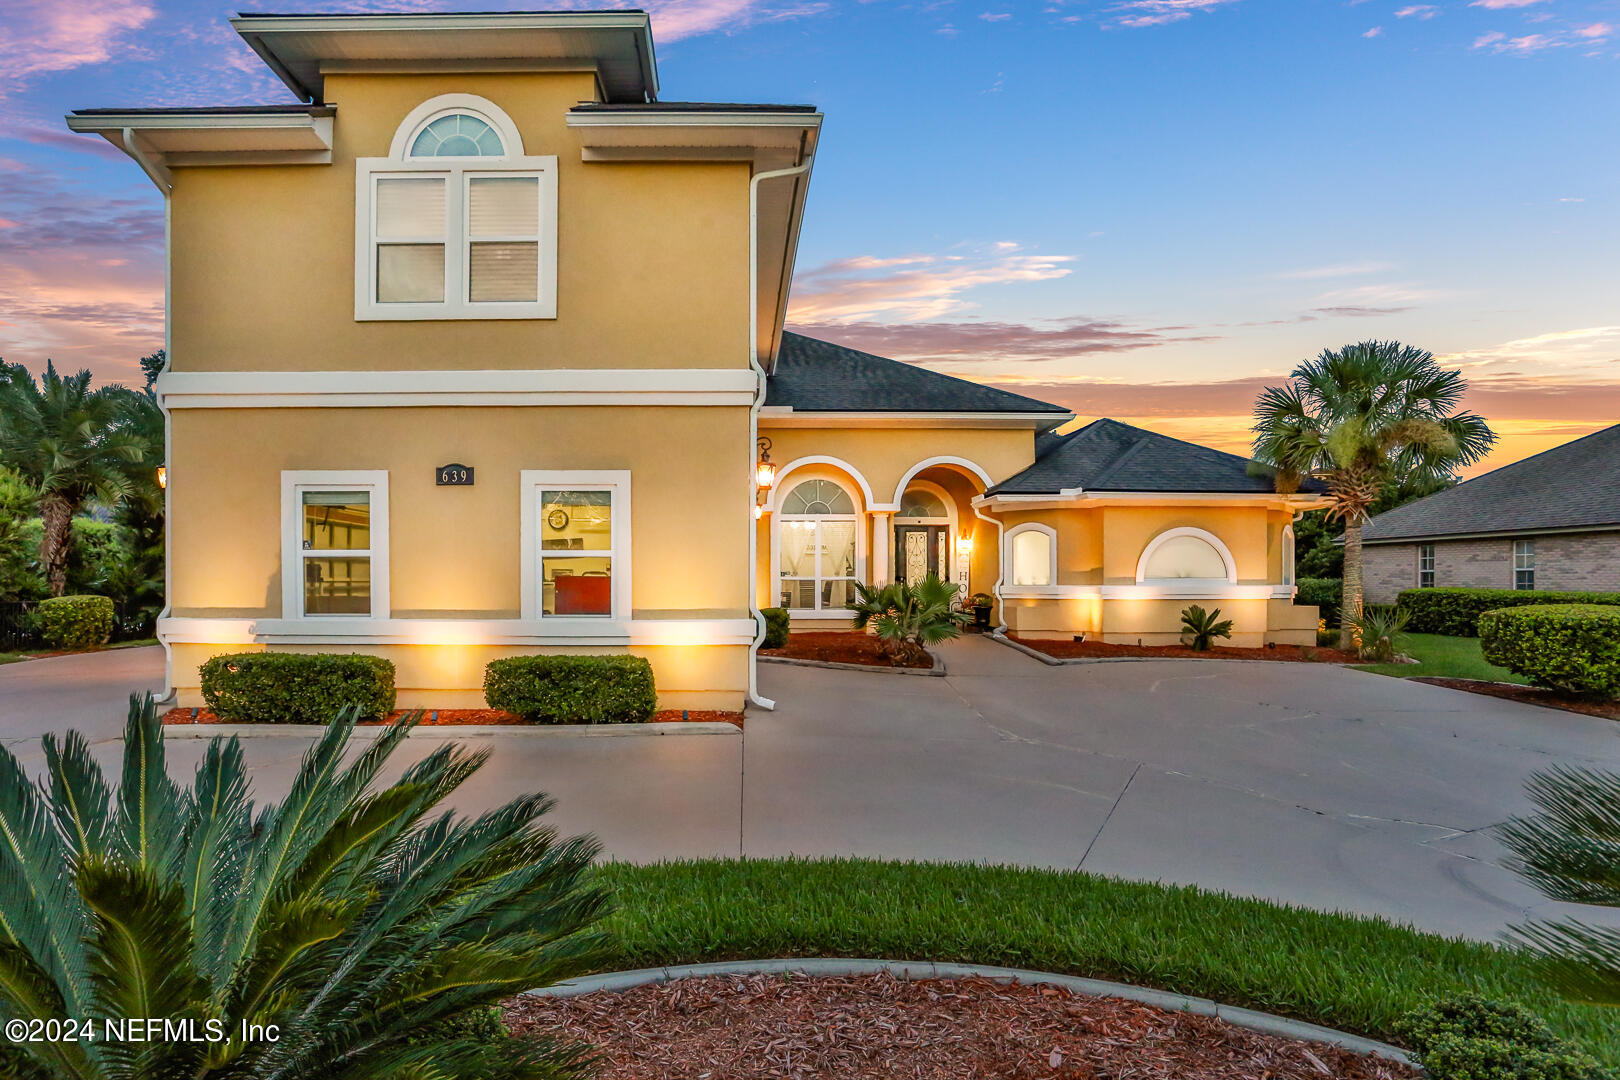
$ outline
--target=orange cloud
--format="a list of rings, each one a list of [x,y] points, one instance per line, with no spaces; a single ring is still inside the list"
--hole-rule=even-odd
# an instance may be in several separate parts
[[[915,254],[896,257],[857,256],[831,262],[796,275],[788,317],[792,323],[807,325],[872,321],[881,317],[902,322],[933,319],[971,306],[960,294],[985,285],[1043,281],[1068,276],[1073,256],[1023,253],[1017,244],[1001,243],[982,253],[937,255]]]

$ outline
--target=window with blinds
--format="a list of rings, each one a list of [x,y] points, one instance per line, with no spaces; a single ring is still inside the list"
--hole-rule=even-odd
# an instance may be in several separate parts
[[[468,210],[468,301],[473,302],[535,302],[538,292],[540,209],[538,176],[474,176],[468,178],[467,202]]]

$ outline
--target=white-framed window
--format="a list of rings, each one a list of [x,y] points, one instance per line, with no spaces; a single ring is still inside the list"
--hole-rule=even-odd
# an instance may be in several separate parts
[[[1297,576],[1297,554],[1295,533],[1292,524],[1284,526],[1282,534],[1282,584],[1291,587],[1296,584]]]
[[[803,480],[782,496],[775,515],[778,532],[777,541],[781,606],[798,611],[839,611],[849,609],[856,600],[858,515],[853,495],[833,479],[818,478]]]
[[[1535,540],[1513,540],[1512,551],[1514,589],[1522,591],[1533,591],[1535,587]]]
[[[1056,532],[1051,527],[1036,523],[1025,523],[1008,530],[1005,539],[1008,563],[1006,578],[1014,586],[1048,586],[1056,584]]]
[[[1435,588],[1435,545],[1431,543],[1424,543],[1417,546],[1417,584],[1419,588]]]
[[[389,617],[389,549],[388,472],[381,470],[351,471],[282,471],[282,531],[283,619],[385,619]]]
[[[1138,583],[1156,583],[1223,582],[1234,584],[1238,581],[1235,561],[1226,545],[1215,535],[1204,530],[1190,527],[1169,529],[1155,537],[1146,547],[1139,561],[1137,576]]]
[[[629,471],[525,470],[521,471],[521,612],[524,619],[597,619],[626,620],[630,618],[630,551],[631,475]]]
[[[358,320],[507,319],[556,317],[557,157],[526,155],[516,126],[496,104],[472,95],[455,94],[438,96],[413,110],[396,132],[389,157],[356,159],[355,316]]]

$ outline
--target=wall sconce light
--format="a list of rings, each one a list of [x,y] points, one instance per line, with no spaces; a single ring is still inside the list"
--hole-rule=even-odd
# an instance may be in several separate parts
[[[166,466],[159,466],[156,470],[156,483],[160,489],[166,489],[167,483],[167,471]]]
[[[755,521],[759,520],[763,517],[764,511],[763,505],[756,503],[753,508],[753,517]]]
[[[966,554],[971,552],[973,545],[973,539],[971,534],[960,534],[957,543],[959,552]]]
[[[762,490],[769,490],[775,483],[777,470],[775,464],[771,462],[769,452],[772,446],[772,441],[767,437],[759,437],[758,442],[759,456],[756,468],[756,486]]]

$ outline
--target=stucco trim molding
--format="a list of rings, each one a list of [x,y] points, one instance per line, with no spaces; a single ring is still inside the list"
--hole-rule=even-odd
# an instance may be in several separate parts
[[[753,619],[638,619],[559,623],[555,620],[379,619],[256,619],[175,617],[158,620],[157,635],[164,644],[270,644],[528,646],[750,645],[757,627]]]
[[[629,406],[751,406],[756,390],[755,373],[746,369],[523,369],[509,370],[167,372],[158,379],[157,388],[161,403],[169,409],[224,408],[316,408],[351,407],[624,405]]]
[[[1184,583],[1162,583],[1103,585],[1002,586],[1001,596],[1008,599],[1054,599],[1065,600],[1084,599],[1107,600],[1230,600],[1291,599],[1293,587],[1280,584],[1255,584],[1239,585],[1221,581],[1205,582],[1190,579]]]

